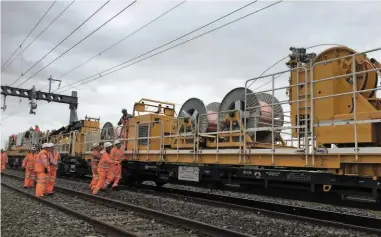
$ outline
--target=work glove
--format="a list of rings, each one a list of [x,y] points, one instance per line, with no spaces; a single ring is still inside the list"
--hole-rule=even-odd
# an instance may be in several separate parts
[[[44,172],[45,170],[45,174],[46,174],[50,173],[48,172],[48,168],[45,168]]]

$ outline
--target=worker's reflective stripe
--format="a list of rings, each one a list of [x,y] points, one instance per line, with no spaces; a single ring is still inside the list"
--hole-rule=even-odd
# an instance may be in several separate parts
[[[98,168],[101,168],[106,169],[110,168],[110,164],[106,163],[100,163],[98,166]]]
[[[46,177],[41,178],[43,177],[38,177],[37,175],[37,182],[41,184],[45,184],[46,182]]]

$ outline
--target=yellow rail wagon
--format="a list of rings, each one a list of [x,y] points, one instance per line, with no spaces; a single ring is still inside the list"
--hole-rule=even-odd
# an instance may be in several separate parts
[[[153,180],[159,185],[169,182],[185,182],[202,183],[275,186],[302,188],[314,192],[335,192],[345,195],[349,194],[370,196],[375,200],[380,200],[381,160],[381,104],[376,95],[380,68],[376,60],[365,56],[380,49],[359,53],[347,47],[332,47],[319,54],[308,53],[302,48],[292,48],[288,63],[289,70],[247,80],[244,87],[239,87],[232,90],[212,109],[211,104],[205,105],[201,99],[192,98],[185,102],[176,115],[174,103],[155,101],[144,99],[134,104],[134,115],[124,133],[126,161],[123,165],[123,176],[132,182],[140,182],[146,180]],[[265,83],[261,91],[253,90],[253,85],[259,87]]]
[[[380,53],[381,48],[359,53],[344,46],[330,48],[317,55],[302,48],[290,48],[289,60],[286,64],[290,69],[276,73],[247,80],[243,86],[232,89],[221,101],[206,104],[199,98],[189,98],[177,112],[174,103],[145,99],[136,102],[128,126],[115,128],[109,121],[99,130],[99,119],[85,119],[56,135],[54,142],[60,145],[61,152],[74,161],[63,171],[85,173],[86,166],[73,165],[90,159],[90,148],[93,143],[120,140],[124,143],[126,161],[122,164],[124,181],[132,183],[153,180],[158,186],[168,183],[189,183],[197,185],[211,184],[216,185],[233,184],[248,187],[255,190],[255,186],[302,189],[318,193],[335,193],[343,195],[358,195],[370,197],[374,200],[380,201],[381,191],[381,100],[377,97],[378,85],[378,78],[381,74],[381,67],[375,58],[368,58],[367,54]]]

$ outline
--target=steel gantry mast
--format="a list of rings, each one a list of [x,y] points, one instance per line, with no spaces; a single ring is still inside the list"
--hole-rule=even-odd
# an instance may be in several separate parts
[[[71,124],[74,122],[78,121],[77,111],[78,103],[77,91],[72,91],[71,96],[58,94],[50,92],[51,90],[51,85],[52,81],[59,81],[52,79],[50,76],[49,81],[49,92],[37,91],[34,85],[31,89],[27,89],[8,86],[1,86],[1,93],[4,97],[3,98],[3,103],[1,108],[4,112],[6,109],[6,97],[11,96],[23,98],[27,98],[31,101],[29,102],[30,106],[30,114],[35,114],[35,109],[37,109],[37,101],[42,100],[50,102],[69,104],[70,114],[69,123]]]

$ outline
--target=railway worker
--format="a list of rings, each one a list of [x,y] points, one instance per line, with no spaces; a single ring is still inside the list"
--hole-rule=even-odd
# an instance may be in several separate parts
[[[48,147],[49,155],[49,173],[47,176],[44,195],[45,194],[48,195],[53,195],[53,191],[56,180],[57,171],[58,163],[60,159],[60,155],[58,151],[54,148],[54,144],[53,143],[49,143],[49,149]]]
[[[37,154],[36,153],[37,150],[35,146],[33,146],[28,153],[24,159],[22,164],[22,168],[25,169],[25,175],[24,184],[24,188],[34,188],[34,182],[36,178],[34,170],[34,166]]]
[[[114,181],[112,187],[114,189],[116,189],[118,186],[121,176],[121,162],[124,158],[124,150],[122,147],[120,140],[116,140],[114,144],[114,146],[111,151],[111,158],[114,162],[115,160],[115,164],[111,164],[110,171],[107,177],[106,182],[106,184],[109,180],[111,184],[112,180]]]
[[[105,190],[107,188],[108,184],[106,184],[106,178],[108,174],[110,167],[111,164],[115,162],[111,160],[111,155],[110,157],[112,147],[112,143],[108,142],[105,142],[104,144],[104,148],[105,150],[102,155],[98,165],[97,170],[99,177],[98,183],[97,184],[93,190],[93,192],[92,192],[94,195],[97,194],[100,189],[103,190]]]
[[[129,117],[127,110],[124,107],[122,110],[122,114],[123,114],[118,123],[119,126],[122,125],[121,134],[118,136],[121,138],[126,138],[128,133],[128,128],[130,115]]]
[[[5,149],[1,149],[1,168],[0,173],[1,173],[5,170],[6,166],[8,163],[8,157],[4,150]]]
[[[92,177],[92,182],[91,180],[90,187],[92,191],[98,183],[99,177],[97,169],[101,156],[101,148],[99,144],[100,143],[95,143],[92,145],[91,152],[92,157],[91,159]]]
[[[41,197],[44,195],[46,182],[47,177],[49,173],[49,149],[52,145],[49,143],[44,143],[43,145],[42,143],[42,148],[37,157],[35,163],[34,170],[36,174],[37,178],[37,181],[35,195],[37,197]]]

